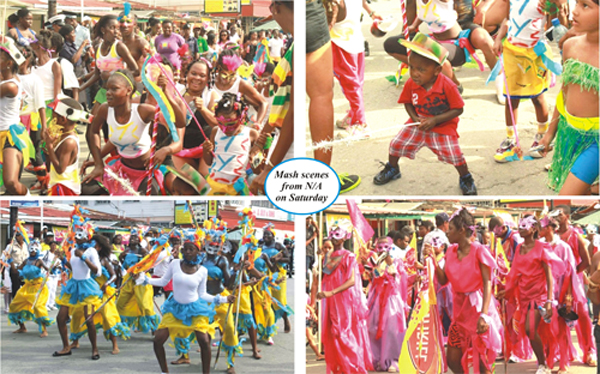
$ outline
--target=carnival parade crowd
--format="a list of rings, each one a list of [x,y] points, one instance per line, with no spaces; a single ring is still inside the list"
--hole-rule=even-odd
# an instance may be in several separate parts
[[[416,231],[409,225],[380,237],[364,238],[359,226],[337,222],[329,227],[329,232],[319,248],[308,246],[319,238],[318,226],[311,218],[307,219],[307,276],[307,339],[318,360],[325,360],[328,373],[364,373],[368,371],[409,372],[498,373],[498,362],[513,363],[517,372],[521,362],[536,359],[538,367],[535,374],[548,374],[554,369],[560,374],[568,374],[572,363],[579,362],[596,370],[600,328],[598,317],[600,302],[600,256],[598,252],[597,227],[592,224],[583,229],[570,223],[571,207],[562,205],[538,215],[524,214],[517,225],[497,215],[477,223],[469,207],[461,207],[450,216],[444,212],[436,214],[435,223],[421,220]],[[319,324],[323,351],[317,347],[312,331]],[[577,345],[571,337],[571,330],[577,331]],[[354,241],[354,249],[348,244],[351,237]]]
[[[464,144],[459,144],[460,117],[467,109],[484,127],[489,116],[504,118],[506,136],[498,140],[499,148],[490,157],[500,164],[529,159],[552,158],[545,167],[548,172],[547,187],[563,196],[596,193],[599,172],[598,153],[598,85],[599,79],[598,2],[594,0],[522,0],[516,1],[494,0],[400,0],[400,13],[385,14],[377,12],[379,5],[368,0],[307,0],[307,92],[311,100],[308,111],[314,158],[329,164],[336,145],[359,147],[358,141],[389,137],[389,131],[397,132],[389,143],[388,160],[373,178],[373,183],[378,186],[401,179],[399,160],[406,158],[413,160],[420,149],[429,148],[441,162],[454,166],[460,176],[459,187],[463,195],[478,195],[475,179],[467,165],[468,154],[463,154]],[[390,108],[365,106],[364,87],[370,83],[365,77],[365,57],[369,53],[362,29],[367,22],[372,22],[371,32],[374,37],[386,37],[381,43],[388,56],[375,54],[367,61],[394,58],[399,64],[394,80],[403,89],[397,102],[405,107],[407,118],[403,124],[379,123],[372,129],[367,122],[366,112]],[[486,82],[477,77],[481,87],[490,82],[495,85],[497,102],[504,107],[503,113],[482,113],[462,96],[464,89],[455,72],[469,62],[490,73]],[[518,109],[533,103],[536,133],[531,141],[521,136],[525,120],[519,120]],[[350,108],[343,118],[334,119],[332,81],[335,77]],[[346,164],[342,180],[342,191],[350,191],[361,183],[361,177]],[[555,103],[547,101],[548,89],[556,85],[561,88]],[[391,36],[392,32],[401,23],[403,33]],[[481,147],[479,144],[466,143],[467,148]],[[459,75],[469,78],[464,67]],[[560,56],[553,56],[552,49],[560,51]],[[518,163],[503,168],[517,168]],[[369,96],[370,102],[380,102]],[[335,127],[341,130],[334,136]]]
[[[191,228],[174,228],[170,230],[149,227],[144,233],[141,228],[132,228],[127,241],[120,233],[111,239],[97,232],[84,216],[86,212],[75,205],[72,215],[72,223],[61,242],[56,241],[52,230],[44,229],[40,239],[30,238],[21,221],[17,223],[12,240],[2,254],[2,292],[4,296],[3,314],[7,313],[9,322],[20,327],[13,333],[28,334],[27,324],[36,323],[42,338],[61,340],[61,347],[49,355],[56,357],[69,356],[84,343],[79,341],[87,335],[91,343],[92,361],[101,359],[97,344],[97,331],[102,329],[106,339],[112,341],[112,355],[127,352],[127,343],[118,342],[131,337],[132,332],[152,334],[153,346],[161,373],[169,373],[164,343],[170,338],[178,357],[171,365],[191,364],[190,351],[196,341],[199,346],[202,373],[209,373],[211,368],[211,343],[219,329],[218,348],[214,369],[222,351],[228,373],[236,373],[235,357],[243,355],[242,343],[247,337],[252,347],[251,357],[257,360],[270,353],[268,346],[276,344],[278,330],[277,321],[284,320],[284,333],[290,333],[293,310],[287,303],[287,278],[292,276],[293,240],[286,237],[283,244],[276,240],[275,226],[270,223],[262,229],[262,239],[255,238],[254,215],[248,207],[240,215],[239,226],[229,230],[226,223],[216,218],[193,224]],[[233,229],[242,231],[242,240],[228,240],[228,233]],[[56,321],[49,317],[48,311],[58,309]],[[159,306],[154,296],[164,295],[164,302]],[[241,364],[242,368],[249,364],[247,360]],[[57,323],[58,333],[51,326]]]
[[[98,19],[62,14],[50,18],[42,30],[32,30],[33,14],[25,7],[10,15],[7,34],[0,39],[1,76],[0,89],[0,183],[9,195],[28,195],[32,191],[51,196],[84,195],[246,195],[261,193],[265,177],[272,167],[293,154],[292,89],[293,29],[293,3],[273,1],[270,7],[272,17],[282,28],[244,33],[237,20],[190,24],[177,19],[150,18],[146,31],[142,31],[128,2],[119,16],[107,15]],[[27,187],[21,180],[23,170],[36,174],[37,182]],[[84,132],[90,154],[81,153],[78,135]]]

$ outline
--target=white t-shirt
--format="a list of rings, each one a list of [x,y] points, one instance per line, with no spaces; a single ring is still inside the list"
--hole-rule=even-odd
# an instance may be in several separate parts
[[[200,298],[205,301],[211,303],[222,303],[226,301],[226,297],[218,296],[212,296],[206,292],[207,274],[207,269],[201,266],[197,272],[193,274],[186,274],[181,269],[181,260],[178,259],[171,262],[162,278],[147,279],[148,283],[154,286],[162,287],[166,286],[171,279],[173,280],[173,296],[176,301],[181,304],[188,304],[194,302]]]
[[[281,54],[284,43],[283,39],[279,38],[271,38],[269,41],[269,50],[271,57],[281,58]]]
[[[74,67],[72,63],[65,58],[61,58],[60,62],[63,76],[64,89],[68,89],[79,88],[79,83],[74,71]]]
[[[37,76],[33,74],[29,74],[27,75],[18,75],[19,80],[21,81],[21,85],[23,92],[23,104],[21,108],[20,115],[29,114],[35,112],[42,108],[45,108],[44,93],[44,86],[43,82],[39,80]]]
[[[404,249],[402,249],[395,245],[393,245],[391,250],[389,252],[390,257],[395,260],[400,259],[404,261],[409,250],[410,250],[410,246],[408,246]]]
[[[364,38],[361,30],[360,19],[362,11],[362,0],[346,0],[346,15],[345,19],[335,24],[330,32],[332,42],[347,52],[353,54],[358,54],[364,52]]]

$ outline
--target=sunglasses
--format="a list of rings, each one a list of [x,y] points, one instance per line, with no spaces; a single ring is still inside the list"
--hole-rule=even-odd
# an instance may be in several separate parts
[[[224,80],[231,80],[235,78],[237,74],[237,72],[225,73],[227,72],[220,71],[219,74],[220,78]]]
[[[221,131],[225,132],[229,129],[233,127],[237,127],[241,121],[242,118],[240,117],[235,118],[231,119],[223,117],[223,116],[216,117],[216,119],[218,121],[218,125],[221,130]]]

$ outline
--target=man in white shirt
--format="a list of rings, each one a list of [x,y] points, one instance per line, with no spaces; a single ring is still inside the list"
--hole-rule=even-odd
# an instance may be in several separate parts
[[[70,25],[74,28],[75,32],[75,44],[78,49],[84,40],[89,40],[91,46],[90,30],[86,27],[81,25],[77,22],[77,17],[74,15],[68,15],[65,20],[65,23]],[[85,16],[82,21],[86,20],[87,16]]]
[[[443,251],[445,252],[450,243],[447,238],[446,233],[448,231],[449,223],[449,217],[447,213],[441,212],[435,216],[436,225],[436,229],[433,230],[426,235],[423,240],[423,247],[432,245],[433,238],[438,238],[439,242],[443,243],[444,245]],[[422,262],[422,250],[418,256],[420,261]]]
[[[274,34],[271,38],[268,43],[270,56],[275,63],[279,62],[281,59],[284,42],[282,38],[280,37],[278,32],[274,32],[273,35]]]
[[[6,249],[8,253],[8,258],[12,260],[10,272],[10,276],[12,284],[12,297],[14,298],[17,292],[22,285],[17,268],[29,257],[28,245],[24,240],[24,238],[20,232],[16,232],[15,239],[14,243],[8,245]]]
[[[389,251],[390,255],[394,260],[398,259],[405,260],[407,254],[411,248],[409,245],[410,241],[410,236],[407,230],[402,230],[394,232],[392,239],[393,239],[393,245],[392,250]]]

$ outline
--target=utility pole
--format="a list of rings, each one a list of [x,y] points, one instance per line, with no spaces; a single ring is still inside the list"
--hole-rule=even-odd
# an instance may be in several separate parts
[[[15,207],[11,206],[10,209],[9,222],[8,239],[13,238],[14,228],[17,223],[18,217],[18,207]]]
[[[48,19],[56,15],[57,13],[57,0],[48,0]]]

